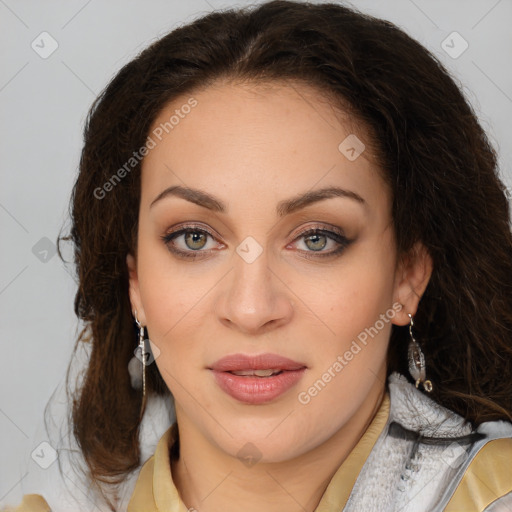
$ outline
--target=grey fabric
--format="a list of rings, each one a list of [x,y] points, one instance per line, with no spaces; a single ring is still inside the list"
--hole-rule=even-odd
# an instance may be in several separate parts
[[[512,512],[512,491],[506,495],[496,500],[488,506],[487,506],[483,512]]]
[[[494,439],[512,437],[512,424],[502,421],[488,422],[473,431],[471,425],[455,413],[442,407],[412,385],[404,376],[394,373],[389,378],[390,402],[390,413],[387,423],[362,469],[343,512],[385,512],[389,511],[412,512],[436,512],[444,510],[460,482],[467,468],[478,452],[486,443]]]

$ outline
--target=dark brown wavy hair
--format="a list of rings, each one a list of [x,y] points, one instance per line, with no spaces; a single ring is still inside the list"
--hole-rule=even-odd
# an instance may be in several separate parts
[[[406,256],[418,240],[423,243],[433,259],[434,271],[415,318],[416,334],[425,351],[429,378],[435,383],[431,398],[477,425],[488,420],[512,419],[512,242],[508,200],[498,175],[496,154],[467,101],[442,64],[420,44],[390,23],[333,3],[317,4],[275,0],[252,8],[214,12],[177,29],[154,43],[121,69],[92,105],[86,124],[79,173],[71,198],[72,238],[79,284],[74,309],[86,327],[76,344],[92,343],[90,361],[74,400],[72,415],[74,433],[94,481],[118,483],[141,463],[138,440],[141,393],[131,388],[127,366],[137,342],[128,294],[127,252],[135,253],[140,193],[140,163],[100,200],[97,192],[145,143],[155,118],[172,99],[205,88],[220,79],[308,84],[356,117],[372,136],[382,174],[392,190],[392,213],[399,255]],[[408,338],[407,328],[393,326],[387,368],[408,375],[406,357]],[[148,394],[169,393],[155,365],[148,366]]]

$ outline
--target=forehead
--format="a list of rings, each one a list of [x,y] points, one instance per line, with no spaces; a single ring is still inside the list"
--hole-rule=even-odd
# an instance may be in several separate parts
[[[143,195],[154,195],[171,184],[184,184],[218,192],[226,197],[240,193],[241,188],[251,192],[251,197],[289,195],[325,185],[341,185],[361,194],[387,196],[387,191],[374,158],[370,154],[370,141],[363,126],[338,109],[319,91],[303,84],[291,83],[219,83],[175,99],[163,109],[153,123],[150,136],[155,140],[155,146],[144,159],[142,177]]]

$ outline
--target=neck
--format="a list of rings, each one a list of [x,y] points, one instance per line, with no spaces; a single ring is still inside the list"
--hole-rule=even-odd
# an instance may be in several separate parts
[[[238,512],[242,503],[244,512],[254,512],[264,510],[268,512],[311,512],[315,511],[332,477],[364,434],[382,403],[386,387],[380,385],[352,418],[329,439],[315,448],[290,460],[268,463],[260,462],[251,466],[246,466],[237,458],[225,453],[187,425],[180,429],[180,458],[171,462],[173,479],[181,498],[189,509],[204,512]]]

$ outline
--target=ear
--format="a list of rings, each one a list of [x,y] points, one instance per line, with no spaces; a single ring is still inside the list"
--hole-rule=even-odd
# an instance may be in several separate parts
[[[137,263],[135,257],[131,254],[127,254],[126,260],[129,276],[129,296],[133,314],[136,311],[137,318],[142,325],[146,326],[146,318],[140,295],[139,283],[137,269]]]
[[[395,275],[394,303],[397,302],[403,306],[393,319],[393,323],[397,325],[407,325],[410,321],[408,314],[415,315],[421,298],[426,289],[432,273],[433,267],[432,259],[426,248],[419,242],[414,245],[409,253],[401,258],[398,264]]]

